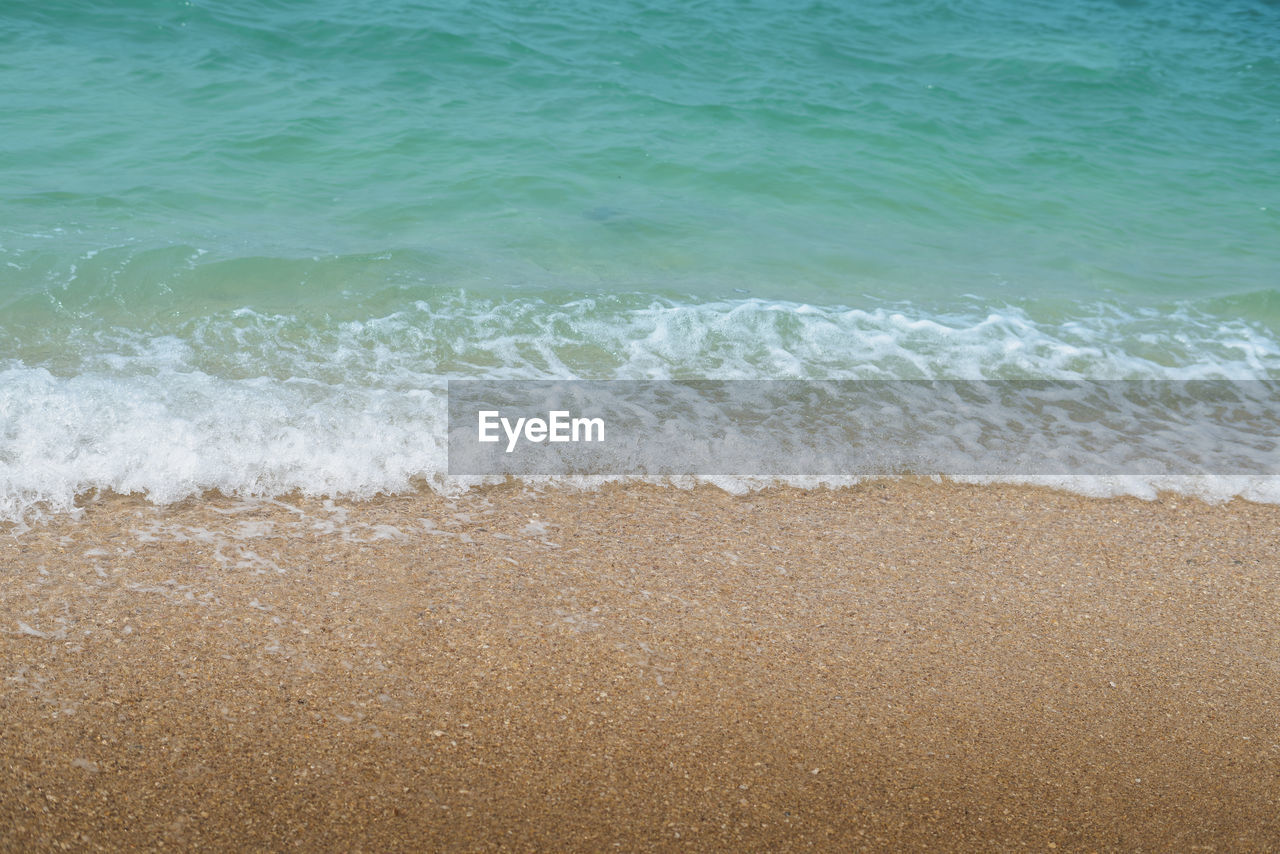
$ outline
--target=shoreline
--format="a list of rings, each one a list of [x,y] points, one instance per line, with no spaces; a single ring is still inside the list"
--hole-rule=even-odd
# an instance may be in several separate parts
[[[902,481],[811,491],[779,487],[735,497],[707,485],[688,490],[637,484],[533,492],[514,482],[449,498],[427,492],[355,502],[297,498],[248,502],[212,496],[157,508],[137,498],[110,496],[89,503],[80,519],[57,519],[0,538],[0,666],[3,670],[0,820],[6,849],[209,847],[342,850],[933,849],[1272,849],[1280,848],[1280,638],[1280,506],[1162,494],[1157,500],[1083,497],[1042,487]]]

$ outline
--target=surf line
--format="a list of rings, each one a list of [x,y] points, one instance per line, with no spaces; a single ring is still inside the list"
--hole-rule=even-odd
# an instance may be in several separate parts
[[[513,422],[496,410],[480,410],[478,414],[478,441],[482,443],[496,443],[501,441],[499,429],[505,434],[507,441],[505,452],[511,453],[521,439],[532,443],[597,442],[605,442],[605,424],[602,418],[572,417],[568,410],[548,410],[547,418],[535,417],[519,417]]]

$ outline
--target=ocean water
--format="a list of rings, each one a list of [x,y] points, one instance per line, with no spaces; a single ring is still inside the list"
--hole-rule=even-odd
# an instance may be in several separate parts
[[[876,0],[859,3],[703,0],[646,3],[195,0],[0,2],[0,519],[73,508],[77,495],[107,488],[167,501],[217,488],[232,494],[310,493],[358,496],[454,482],[444,475],[444,388],[448,378],[1280,379],[1280,5],[1272,0],[1020,2],[1009,0]],[[1280,501],[1269,479],[1179,480],[1175,488]],[[1151,482],[1097,479],[1073,485],[1091,491],[1150,491]]]

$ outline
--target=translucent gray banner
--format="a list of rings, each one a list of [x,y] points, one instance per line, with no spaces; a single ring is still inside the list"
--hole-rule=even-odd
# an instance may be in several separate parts
[[[454,381],[449,382],[449,473],[456,475],[765,475],[1280,475],[1280,382],[1263,381]]]

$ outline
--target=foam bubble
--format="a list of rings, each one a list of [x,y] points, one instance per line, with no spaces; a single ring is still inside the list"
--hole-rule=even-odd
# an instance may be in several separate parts
[[[450,378],[741,379],[1036,378],[1059,379],[1259,379],[1280,376],[1280,339],[1259,325],[1204,314],[1188,303],[1160,313],[1100,305],[1055,324],[1018,308],[932,314],[899,306],[856,308],[746,299],[694,303],[636,295],[597,296],[556,303],[534,298],[482,299],[455,294],[375,317],[331,322],[241,308],[151,329],[82,325],[52,358],[13,359],[0,370],[0,519],[18,520],[35,507],[70,512],[78,495],[94,490],[143,493],[156,502],[171,502],[214,488],[228,494],[268,496],[299,490],[307,494],[359,497],[408,489],[418,478],[446,491],[477,481],[445,477],[445,383]],[[1280,501],[1273,479],[1118,479],[1055,479],[1050,485],[1095,494],[1151,494],[1165,488],[1219,499],[1237,495],[1260,501]],[[52,346],[30,330],[18,352],[44,352]],[[749,478],[715,480],[727,489],[755,488]]]

